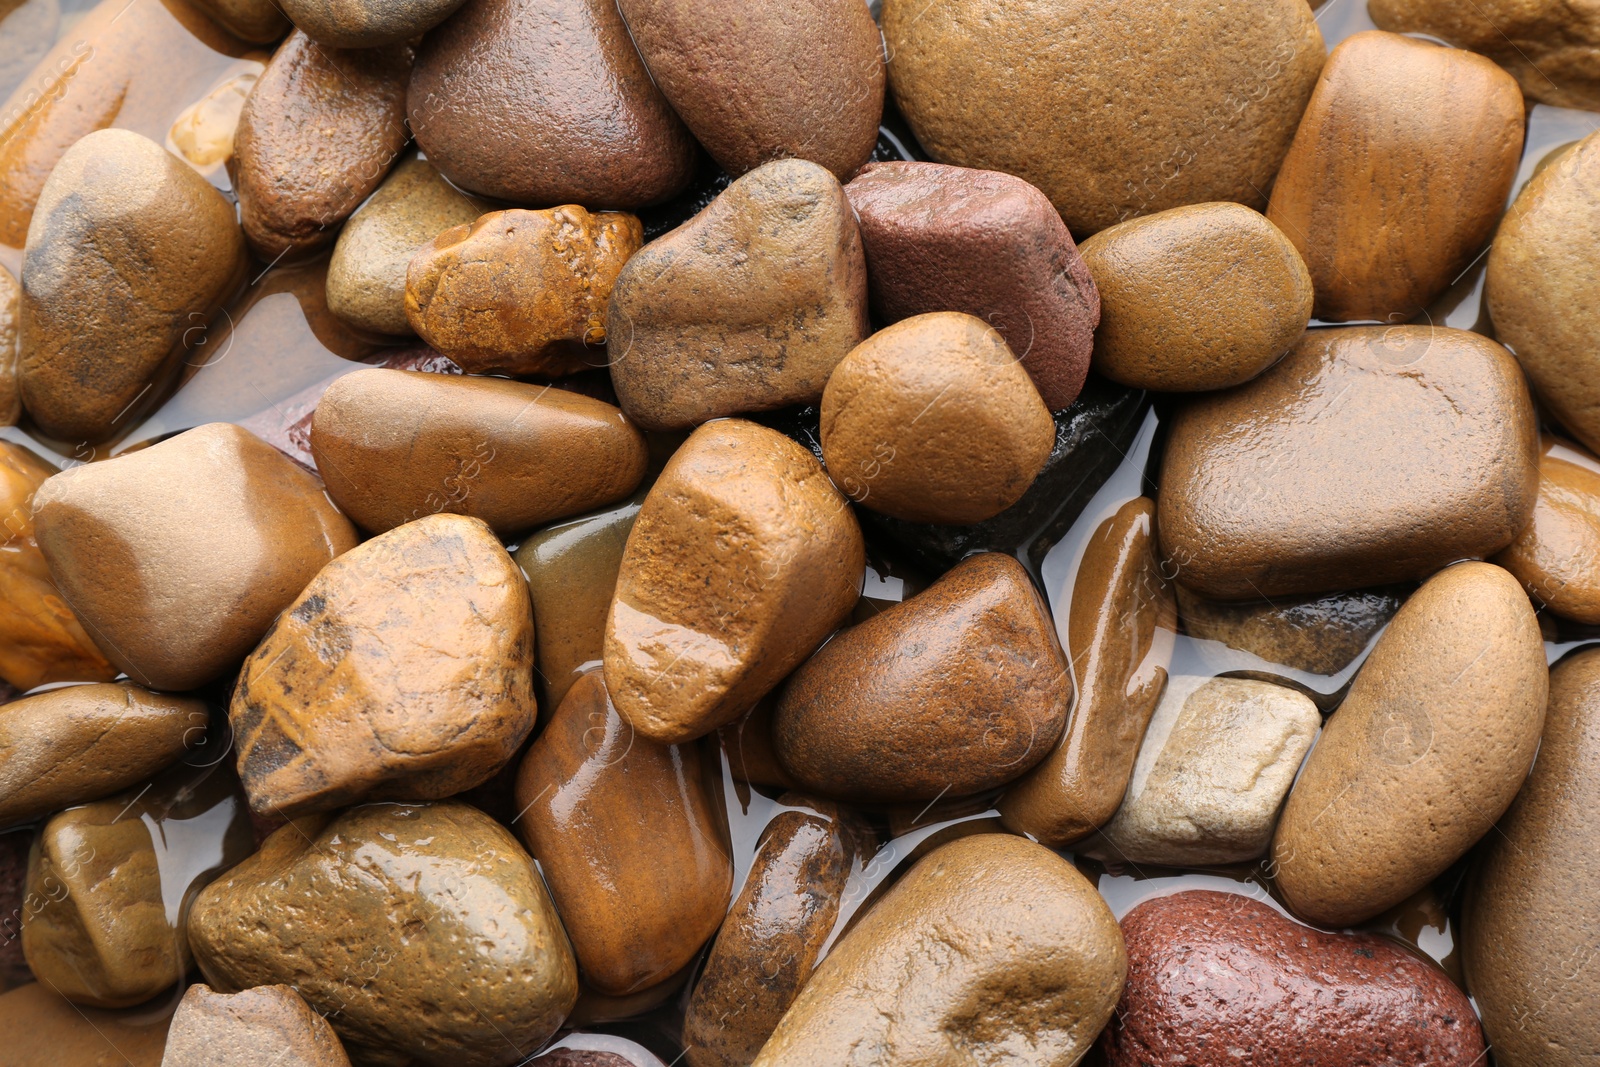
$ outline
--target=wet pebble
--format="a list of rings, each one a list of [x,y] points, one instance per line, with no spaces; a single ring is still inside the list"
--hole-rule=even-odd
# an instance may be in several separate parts
[[[19,374],[19,341],[20,285],[10,272],[0,265],[0,427],[15,425],[21,416],[21,396]]]
[[[146,1010],[112,1011],[74,1005],[39,983],[35,981],[0,996],[0,1023],[10,1035],[6,1052],[17,1064],[48,1064],[52,1067],[161,1067],[167,1031],[167,1018],[152,1018]]]
[[[1531,520],[1508,548],[1494,558],[1494,562],[1510,571],[1538,601],[1565,618],[1589,625],[1600,624],[1600,462],[1576,445],[1548,434],[1541,439],[1538,497]]]
[[[213,1067],[258,1067],[265,1062],[275,1067],[349,1067],[350,1061],[329,1023],[309,1007],[290,985],[266,985],[231,994],[216,992],[202,982],[188,987],[172,1018],[162,1067],[191,1067],[203,1063]]]
[[[1214,642],[1255,655],[1268,663],[1315,675],[1330,676],[1339,674],[1358,659],[1403,603],[1411,588],[1401,586],[1246,601],[1211,601],[1178,584],[1176,590],[1179,615],[1188,636]]]
[[[283,10],[300,30],[318,44],[343,49],[365,49],[402,43],[417,38],[445,20],[461,6],[463,0],[423,0],[402,4],[383,3],[378,0],[285,0]]]
[[[258,44],[274,44],[291,28],[284,9],[272,0],[195,0],[197,6],[216,19],[226,29],[243,40]]]

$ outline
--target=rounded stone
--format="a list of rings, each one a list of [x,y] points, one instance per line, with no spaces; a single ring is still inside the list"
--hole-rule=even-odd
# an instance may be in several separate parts
[[[243,40],[258,44],[269,45],[279,41],[290,27],[285,11],[273,0],[196,0],[196,5],[212,16],[230,32]]]
[[[382,2],[378,0],[284,0],[283,9],[298,29],[318,44],[344,49],[356,49],[397,44],[417,38],[445,20],[461,6],[463,0],[414,0],[402,4]]]
[[[216,992],[202,982],[189,986],[171,1019],[162,1067],[190,1067],[201,1062],[211,1067],[260,1067],[264,1062],[272,1067],[351,1067],[349,1059],[329,1023],[309,1007],[290,985],[267,985],[230,994]]]
[[[1180,584],[1176,586],[1178,609],[1185,633],[1198,640],[1215,642],[1254,655],[1267,663],[1312,675],[1331,676],[1340,674],[1362,655],[1400,607],[1411,590],[1401,585],[1358,590],[1248,601],[1218,601],[1201,598]]]
[[[1588,625],[1600,624],[1600,461],[1574,444],[1550,435],[1542,437],[1539,464],[1539,489],[1532,519],[1508,548],[1492,560],[1515,576],[1534,598],[1561,616]]]

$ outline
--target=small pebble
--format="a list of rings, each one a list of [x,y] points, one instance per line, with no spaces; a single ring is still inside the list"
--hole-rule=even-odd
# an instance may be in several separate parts
[[[310,1008],[290,986],[279,984],[262,986],[232,994],[218,993],[202,982],[189,986],[172,1017],[162,1067],[260,1067],[264,1062],[272,1067],[350,1067],[350,1060],[328,1022]]]
[[[318,44],[341,49],[365,49],[403,43],[417,38],[445,20],[461,6],[463,0],[414,0],[405,4],[386,3],[379,0],[285,0],[283,10],[300,30]]]
[[[1535,599],[1563,617],[1589,625],[1600,624],[1600,462],[1577,445],[1547,434],[1541,439],[1538,497],[1531,520],[1511,545],[1492,560],[1515,576]]]

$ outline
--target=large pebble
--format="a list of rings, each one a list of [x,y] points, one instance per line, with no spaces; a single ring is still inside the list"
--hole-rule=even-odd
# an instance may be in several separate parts
[[[612,379],[624,410],[645,429],[679,429],[722,416],[818,401],[831,371],[868,334],[867,281],[860,234],[840,183],[821,166],[797,159],[765,164],[736,181],[694,219],[647,246],[627,264],[612,291],[608,317]]]
[[[446,19],[461,6],[463,0],[417,0],[401,4],[370,0],[284,0],[283,10],[293,21],[297,28],[318,44],[341,49],[362,49],[402,43],[417,38]]]
[[[1541,439],[1538,498],[1530,521],[1508,548],[1492,560],[1512,573],[1538,601],[1563,617],[1589,625],[1600,624],[1600,461],[1573,444],[1551,435]]]
[[[488,816],[459,802],[428,805],[368,805],[339,814],[303,818],[274,832],[256,853],[208,886],[195,901],[187,925],[196,960],[210,985],[223,993],[269,984],[291,984],[317,1013],[329,1019],[356,1063],[413,1063],[434,1067],[501,1067],[518,1059],[517,1049],[535,1050],[555,1032],[577,998],[577,974],[570,947],[536,866],[512,835]]]
[[[21,276],[20,380],[23,402],[36,424],[48,434],[71,441],[100,442],[130,427],[128,412],[170,372],[180,351],[204,338],[204,324],[244,278],[245,248],[231,204],[190,167],[147,138],[123,129],[93,132],[69,148],[45,184],[29,229]]]
[[[571,203],[630,210],[669,199],[687,186],[694,170],[694,141],[652,81],[612,0],[471,0],[428,36],[419,52],[408,93],[409,125],[430,161],[455,184],[471,191],[515,202],[546,205]]]
[[[1411,321],[1456,279],[1491,236],[1515,178],[1524,138],[1523,100],[1514,80],[1488,60],[1471,53],[1380,31],[1353,35],[1333,50],[1273,188],[1268,216],[1303,254],[1315,288],[1315,314],[1325,320],[1377,320],[1397,324]]]
[[[202,982],[189,986],[172,1017],[162,1067],[289,1067],[349,1067],[350,1061],[331,1026],[288,985],[266,985],[232,994],[218,993]]]
[[[21,402],[19,350],[20,286],[10,271],[0,265],[0,427],[15,425],[21,416]]]
[[[446,797],[480,784],[507,763],[533,728],[536,711],[531,682],[533,633],[526,583],[503,547],[479,519],[435,514],[391,530],[346,553],[321,570],[278,618],[243,666],[229,713],[237,738],[239,772],[256,812],[289,816],[339,807],[361,799],[432,799]]]
[[[1483,836],[1509,805],[1528,774],[1543,726],[1549,677],[1538,622],[1520,586],[1506,571],[1488,564],[1468,561],[1439,573],[1408,599],[1378,642],[1312,754],[1287,803],[1271,848],[1276,884],[1295,914],[1325,926],[1353,925],[1405,900],[1449,867]]]
[[[1370,589],[1246,601],[1219,601],[1204,599],[1179,584],[1176,588],[1179,613],[1185,632],[1191,637],[1253,654],[1268,663],[1315,675],[1336,676],[1361,656],[1403,603],[1408,591],[1406,587],[1387,586]]]
[[[779,433],[742,420],[719,420],[700,428],[676,452],[646,498],[628,538],[607,625],[604,654],[605,683],[619,711],[645,736],[668,743],[686,742],[740,717],[806,658],[848,616],[858,598],[865,566],[864,541],[850,508],[810,453]]]
[[[828,954],[755,1061],[755,1067],[871,1067],[887,1063],[953,1067],[977,1063],[1070,1067],[1078,1062],[1112,1014],[1127,970],[1127,958],[1116,922],[1102,899],[1070,863],[1038,844],[1006,835],[982,834],[957,840],[930,853],[886,893]]]
[[[161,1067],[168,1020],[144,1010],[114,1011],[82,1007],[68,1001],[35,981],[0,995],[0,1023],[9,1035],[5,1052],[18,1067],[47,1064],[51,1067]]]
[[[1050,753],[1061,732],[1072,696],[1071,678],[1046,607],[1023,567],[1011,556],[991,552],[967,559],[923,592],[836,636],[798,670],[784,688],[773,718],[773,743],[781,764],[803,788],[827,797],[879,803],[921,801],[980,792],[1016,778]]]
[[[1102,1043],[1108,1067],[1184,1064],[1188,1067],[1230,1067],[1253,1060],[1283,1067],[1320,1067],[1333,1064],[1425,1064],[1429,1067],[1474,1067],[1485,1055],[1484,1041],[1469,1000],[1442,972],[1385,938],[1367,934],[1331,934],[1308,928],[1243,895],[1201,890],[1154,898],[1135,907],[1121,921],[1128,954],[1128,985]]]
[[[1243,387],[1194,399],[1177,412],[1162,462],[1158,522],[1162,548],[1180,582],[1207,597],[1237,599],[1344,589],[1420,578],[1457,559],[1487,556],[1509,545],[1531,516],[1537,489],[1537,438],[1532,404],[1517,364],[1502,347],[1477,334],[1443,328],[1404,326],[1311,330],[1282,361]]]

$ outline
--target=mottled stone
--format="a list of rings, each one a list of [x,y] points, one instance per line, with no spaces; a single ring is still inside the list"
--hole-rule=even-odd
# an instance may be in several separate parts
[[[47,1064],[51,1067],[161,1067],[169,1018],[151,1015],[148,1010],[112,1011],[77,1006],[38,983],[30,983],[0,996],[0,1024],[7,1031],[6,1053],[18,1067]]]
[[[417,38],[445,20],[461,6],[463,0],[421,0],[400,4],[371,0],[286,0],[283,9],[298,28],[319,44],[338,48],[357,49],[402,43]]]
[[[1292,670],[1325,676],[1338,675],[1358,659],[1401,606],[1411,589],[1399,586],[1248,601],[1214,601],[1196,595],[1180,584],[1176,588],[1179,616],[1189,637],[1214,641]]]
[[[310,1008],[288,984],[265,985],[232,994],[218,993],[202,982],[188,987],[172,1018],[162,1067],[303,1067],[349,1067],[350,1061],[329,1023]]]
[[[1588,625],[1600,624],[1600,461],[1574,444],[1548,434],[1541,439],[1538,495],[1532,518],[1513,543],[1492,560],[1517,578],[1534,598],[1561,616]]]

